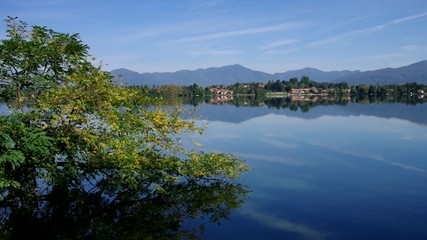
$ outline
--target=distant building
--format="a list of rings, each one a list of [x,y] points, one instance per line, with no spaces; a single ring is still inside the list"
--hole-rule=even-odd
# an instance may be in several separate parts
[[[210,92],[215,95],[233,95],[233,91],[228,89],[220,88],[210,88]]]
[[[256,86],[260,88],[265,88],[265,85],[267,84],[263,83],[257,83],[257,85]]]
[[[305,95],[310,93],[310,90],[312,90],[312,88],[293,88],[295,89],[291,89],[291,94],[294,95]]]

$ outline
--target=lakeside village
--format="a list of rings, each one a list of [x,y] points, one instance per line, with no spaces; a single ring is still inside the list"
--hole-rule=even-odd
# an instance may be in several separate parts
[[[292,77],[289,81],[281,80],[270,81],[266,83],[237,83],[227,86],[217,85],[206,87],[199,86],[195,84],[188,86],[181,86],[170,84],[150,87],[146,86],[132,86],[150,94],[167,98],[175,96],[184,97],[201,97],[208,98],[210,103],[224,103],[233,101],[235,98],[248,97],[259,99],[285,98],[291,101],[299,102],[313,102],[337,99],[348,101],[352,99],[364,100],[372,102],[372,99],[378,99],[384,101],[389,99],[414,100],[423,102],[427,99],[424,97],[427,90],[427,86],[419,83],[391,84],[374,84],[376,85],[363,84],[350,86],[345,82],[338,83],[324,82],[315,82],[305,75],[300,79]]]
[[[307,101],[316,102],[320,99],[327,99],[330,93],[327,89],[317,89],[315,86],[310,88],[293,88],[290,92],[282,91],[284,92],[269,91],[265,93],[267,98],[289,98],[293,101]],[[208,89],[212,95],[211,103],[216,103],[232,101],[234,98],[234,96],[239,97],[252,96],[257,95],[253,93],[252,94],[242,93],[234,93],[233,89],[224,88],[212,87]],[[350,97],[350,89],[346,89],[345,96]],[[258,83],[258,87],[265,88],[265,84]],[[248,88],[251,86],[243,84],[243,88]]]

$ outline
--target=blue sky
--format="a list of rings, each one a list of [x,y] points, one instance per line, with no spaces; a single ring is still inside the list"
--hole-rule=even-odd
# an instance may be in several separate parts
[[[224,66],[232,64],[239,64],[252,69],[273,73],[309,67],[313,67],[323,70],[370,70],[388,67],[398,67],[427,59],[427,0],[321,0],[162,0],[123,0],[117,1],[101,0],[0,0],[0,16],[3,20],[8,16],[16,16],[30,24],[46,26],[60,32],[79,33],[84,42],[89,45],[91,54],[103,63],[105,71],[123,67],[140,72],[161,72]],[[5,38],[5,24],[0,24],[0,38]]]

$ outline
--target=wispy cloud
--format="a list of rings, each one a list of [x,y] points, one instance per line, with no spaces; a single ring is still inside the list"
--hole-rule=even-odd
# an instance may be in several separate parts
[[[403,45],[405,46],[401,46],[401,50],[406,51],[412,51],[410,52],[414,51],[419,50],[420,47],[417,45]]]
[[[427,45],[420,45],[414,44],[410,44],[408,45],[404,45],[400,47],[400,51],[401,50],[405,52],[411,52],[409,53],[418,52],[423,52],[427,51]]]
[[[380,60],[384,59],[395,58],[401,56],[401,54],[397,53],[392,53],[390,54],[373,55],[364,57],[364,59],[373,60]]]
[[[303,239],[317,240],[326,239],[327,235],[324,233],[303,224],[290,221],[281,217],[272,216],[258,211],[253,208],[252,208],[242,211],[255,220],[260,223],[270,228],[278,230],[283,232],[294,233],[298,235]]]
[[[424,12],[424,13],[413,15],[389,21],[385,23],[362,29],[352,31],[320,40],[309,43],[308,46],[318,46],[344,40],[346,39],[355,37],[374,33],[395,25],[410,21],[411,21],[422,18],[427,16],[427,12]]]
[[[331,25],[324,28],[319,31],[324,32],[325,32],[337,29],[342,27],[345,26],[352,24],[361,20],[363,20],[372,16],[374,15],[372,14],[368,14],[370,15],[367,15],[351,19],[347,20],[348,21],[339,22],[335,25]]]
[[[166,38],[176,34],[194,31],[194,29],[199,29],[204,27],[204,25],[209,25],[214,23],[210,21],[204,21],[203,23],[199,21],[192,20],[190,21],[181,21],[172,23],[164,24],[137,25],[136,26],[124,27],[115,31],[109,31],[110,36],[106,36],[115,42],[120,43],[138,42],[144,39],[148,38],[152,38],[159,37]]]
[[[220,56],[234,55],[239,53],[241,51],[236,50],[232,50],[216,49],[211,49],[205,48],[199,50],[191,51],[190,54],[195,57],[203,55]]]
[[[264,138],[260,140],[266,144],[279,148],[284,149],[294,148],[298,148],[298,145],[293,143],[288,143],[275,139],[268,138]]]
[[[9,1],[17,5],[27,7],[44,6],[57,5],[62,3],[66,1],[64,0],[42,0],[38,1],[28,0],[12,0],[14,1]]]
[[[394,20],[389,22],[389,24],[397,24],[405,22],[414,20],[427,16],[427,12],[424,12],[424,13],[413,15],[398,19]]]
[[[397,167],[408,170],[415,171],[420,173],[427,174],[427,169],[407,164],[402,163],[392,160],[385,159],[384,157],[377,155],[364,152],[365,153],[354,152],[354,150],[347,150],[342,147],[334,145],[329,145],[322,143],[312,143],[312,145],[319,147],[321,147],[338,152],[342,154],[358,157],[381,162],[388,165]]]
[[[218,5],[223,2],[220,0],[213,1],[211,0],[207,0],[209,1],[205,1],[189,9],[190,11],[194,11],[202,9],[208,9],[214,7]]]
[[[238,155],[238,156],[248,160],[259,161],[275,162],[278,163],[292,165],[303,165],[306,164],[302,162],[302,160],[295,159],[290,157],[279,156],[273,155],[258,154],[248,153],[241,153],[237,152],[236,155]]]
[[[263,50],[268,49],[272,49],[277,48],[282,46],[291,44],[296,43],[299,41],[296,39],[283,39],[281,40],[275,41],[268,44],[260,48]]]
[[[21,11],[17,13],[15,13],[17,17],[18,16],[25,16],[25,18],[20,19],[30,23],[34,20],[37,19],[41,19],[45,20],[56,21],[65,19],[69,19],[70,15],[65,11],[52,11],[48,9],[48,8],[36,11],[31,10],[31,8],[27,8],[27,9]]]
[[[264,52],[265,54],[272,55],[285,55],[296,52],[297,50],[298,52],[298,48],[290,48],[292,49],[282,50],[268,50]]]
[[[427,134],[419,136],[415,136],[410,134],[406,135],[403,135],[401,138],[402,140],[407,141],[416,142],[423,141],[427,141]]]
[[[277,32],[292,29],[298,28],[304,26],[304,23],[300,22],[292,22],[288,23],[276,24],[274,25],[255,28],[250,28],[237,30],[220,32],[211,34],[200,35],[196,36],[177,39],[170,42],[178,43],[191,43],[205,41],[221,39],[240,36],[247,35],[258,34],[270,32]]]

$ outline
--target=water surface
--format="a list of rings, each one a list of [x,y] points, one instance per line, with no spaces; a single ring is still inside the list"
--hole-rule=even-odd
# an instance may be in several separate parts
[[[198,139],[204,149],[211,151],[231,152],[245,159],[252,169],[240,180],[252,190],[244,206],[234,212],[229,221],[223,221],[221,225],[208,225],[206,231],[206,239],[427,239],[427,115],[427,104],[407,105],[400,103],[386,104],[350,104],[346,106],[322,106],[314,108],[307,112],[261,107],[237,107],[230,105],[201,105],[196,112],[203,122],[208,123],[208,128],[204,135]]]

